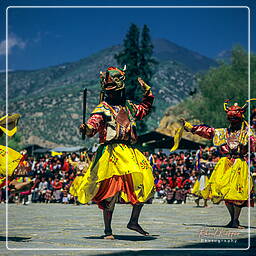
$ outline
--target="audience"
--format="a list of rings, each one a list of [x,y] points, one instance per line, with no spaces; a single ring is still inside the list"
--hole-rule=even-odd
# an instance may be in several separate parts
[[[37,158],[30,156],[26,156],[26,161],[30,167],[27,177],[18,177],[17,180],[22,181],[29,179],[33,180],[33,185],[31,189],[18,194],[9,193],[9,202],[23,203],[25,205],[30,202],[35,203],[49,203],[78,204],[75,198],[69,193],[69,189],[76,176],[86,171],[93,156],[93,153],[82,152],[82,153],[63,154],[59,156],[50,156],[47,154],[42,157]],[[154,199],[160,199],[169,204],[177,203],[178,204],[184,204],[196,180],[200,175],[200,164],[204,162],[204,172],[209,178],[219,158],[218,151],[213,147],[207,147],[196,151],[182,151],[166,154],[161,150],[157,153],[143,152],[149,160],[152,167],[156,189],[156,193]],[[250,159],[251,163],[251,173],[255,183],[256,177],[256,158],[253,154]],[[0,190],[0,202],[6,202],[5,193],[5,186]]]

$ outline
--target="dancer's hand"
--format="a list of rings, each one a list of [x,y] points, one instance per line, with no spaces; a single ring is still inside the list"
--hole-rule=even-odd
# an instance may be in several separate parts
[[[79,128],[80,132],[80,133],[84,133],[84,134],[88,135],[92,132],[92,128],[87,125],[89,124],[81,124]]]
[[[192,124],[187,121],[183,118],[180,118],[180,122],[181,122],[185,130],[185,131],[190,132],[192,130],[193,126]]]
[[[144,92],[148,92],[151,88],[142,78],[138,77],[138,81],[140,84]]]

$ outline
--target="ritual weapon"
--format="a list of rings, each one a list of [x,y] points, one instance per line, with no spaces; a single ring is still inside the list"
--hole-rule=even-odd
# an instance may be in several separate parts
[[[87,88],[84,88],[83,93],[83,122],[82,122],[85,126],[86,116],[86,104],[87,92]],[[82,140],[85,140],[85,131],[83,131],[82,134]]]

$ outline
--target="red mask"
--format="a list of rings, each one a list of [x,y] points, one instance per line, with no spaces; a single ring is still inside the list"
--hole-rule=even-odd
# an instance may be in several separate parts
[[[237,105],[233,105],[233,106],[227,108],[226,111],[227,115],[227,119],[232,123],[235,123],[242,122],[243,118],[243,113],[244,115],[245,110]]]

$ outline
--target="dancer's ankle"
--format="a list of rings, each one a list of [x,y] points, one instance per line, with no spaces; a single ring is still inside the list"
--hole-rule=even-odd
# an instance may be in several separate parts
[[[112,233],[112,229],[105,229],[104,232],[105,235],[107,236],[114,235]]]

